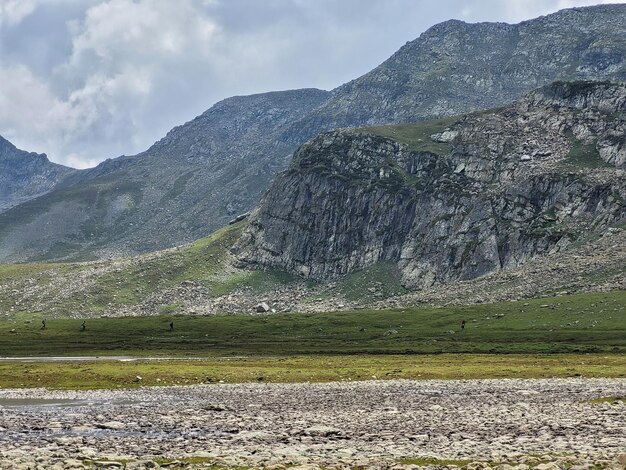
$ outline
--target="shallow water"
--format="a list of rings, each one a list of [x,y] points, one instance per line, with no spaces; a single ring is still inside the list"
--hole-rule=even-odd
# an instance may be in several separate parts
[[[65,408],[89,406],[112,405],[131,405],[140,404],[142,401],[122,398],[120,399],[108,399],[104,400],[82,399],[48,398],[0,398],[0,409],[4,408],[8,409],[23,408]]]

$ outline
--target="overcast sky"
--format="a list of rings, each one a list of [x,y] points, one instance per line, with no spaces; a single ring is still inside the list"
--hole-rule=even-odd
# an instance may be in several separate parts
[[[329,90],[372,69],[432,25],[454,17],[468,22],[499,21],[514,23],[569,7],[620,2],[572,0],[0,0],[0,134],[22,149],[46,153],[52,161],[82,168],[94,165],[107,158],[138,153],[147,148],[173,127],[189,120],[228,96],[294,88],[315,87]]]

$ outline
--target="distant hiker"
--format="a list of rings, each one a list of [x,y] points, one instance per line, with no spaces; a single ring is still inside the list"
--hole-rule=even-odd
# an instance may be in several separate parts
[[[86,323],[84,319],[81,324],[81,331],[85,331],[86,327]]]
[[[462,318],[461,325],[461,329],[464,330],[466,321],[463,319]]]
[[[41,323],[42,323],[42,325],[41,329],[45,329],[46,327],[46,319],[43,319]]]
[[[174,327],[174,324],[172,320],[169,324],[170,330],[168,331],[173,331]]]

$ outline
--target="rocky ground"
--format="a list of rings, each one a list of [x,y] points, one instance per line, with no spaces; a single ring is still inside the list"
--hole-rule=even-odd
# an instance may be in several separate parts
[[[498,271],[470,280],[456,282],[450,285],[437,285],[403,295],[385,298],[383,283],[372,281],[367,285],[368,295],[360,300],[348,300],[340,291],[339,283],[331,282],[313,286],[302,281],[278,287],[261,295],[245,288],[240,288],[225,296],[212,297],[198,284],[188,283],[166,292],[160,292],[148,297],[139,305],[120,313],[128,315],[148,315],[158,312],[158,306],[178,301],[184,305],[188,313],[210,315],[218,312],[237,313],[255,313],[258,303],[265,303],[273,310],[279,312],[325,312],[357,309],[361,308],[378,309],[415,306],[420,304],[435,305],[452,305],[520,300],[541,296],[550,296],[589,292],[613,291],[626,289],[626,229],[612,228],[595,240],[567,250],[532,259],[518,268]],[[240,271],[229,266],[233,272]],[[121,312],[110,312],[115,315]]]
[[[92,391],[0,390],[0,468],[81,468],[85,465],[134,468],[177,467],[188,461],[200,466],[210,463],[231,467],[292,466],[335,468],[407,468],[427,465],[426,457],[454,460],[430,466],[456,465],[475,470],[491,467],[504,470],[536,468],[542,470],[609,468],[622,469],[626,461],[625,403],[592,403],[593,398],[625,395],[626,379],[548,379],[544,380],[406,381],[312,384],[222,384],[182,387],[145,388],[136,390]]]
[[[364,290],[368,293],[359,300],[349,300],[342,294],[339,282],[332,282],[312,285],[302,281],[277,286],[263,293],[241,287],[223,296],[215,296],[199,282],[190,280],[168,289],[158,289],[137,304],[125,306],[112,306],[105,313],[110,316],[137,315],[156,315],[164,305],[178,305],[181,312],[200,315],[211,315],[217,313],[255,313],[257,305],[265,302],[273,312],[322,312],[348,310],[363,308],[376,309],[422,305],[453,305],[518,300],[541,296],[626,289],[626,229],[612,228],[595,240],[563,251],[532,259],[518,268],[494,272],[478,278],[447,285],[439,285],[402,295],[385,298],[383,282],[364,281]],[[15,297],[15,306],[5,311],[4,316],[9,317],[15,308],[34,312],[45,311],[53,317],[56,305],[62,305],[63,301],[81,291],[92,289],[101,277],[113,275],[135,265],[168,256],[176,252],[178,248],[142,256],[108,262],[87,263],[68,273],[56,270],[46,283],[29,277],[13,280],[0,280],[0,296]],[[221,276],[227,278],[245,275],[246,271],[232,266],[232,259],[225,260]],[[81,309],[78,314],[81,318],[90,314]],[[68,312],[62,308],[63,315],[67,316]]]

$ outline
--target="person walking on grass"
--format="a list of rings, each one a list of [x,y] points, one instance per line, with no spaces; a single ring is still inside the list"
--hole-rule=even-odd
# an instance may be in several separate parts
[[[84,319],[81,324],[81,331],[85,331],[86,327],[86,323]]]
[[[46,329],[46,319],[42,319],[42,325],[41,329],[44,330],[42,329]]]
[[[174,323],[172,320],[169,324],[169,329],[170,327],[169,331],[173,331],[174,327]]]
[[[466,321],[464,320],[466,319],[462,319],[461,324],[461,330],[464,330]]]

